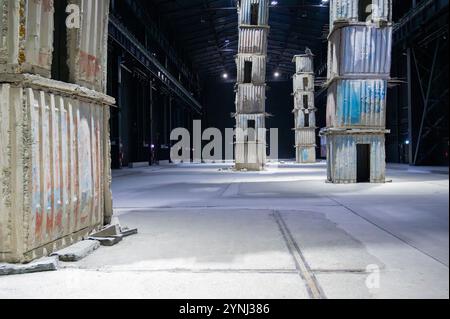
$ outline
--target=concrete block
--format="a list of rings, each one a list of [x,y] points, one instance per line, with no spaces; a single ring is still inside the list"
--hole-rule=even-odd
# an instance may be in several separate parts
[[[99,241],[102,246],[106,246],[108,247],[113,246],[117,244],[122,241],[123,237],[122,235],[117,235],[119,236],[101,237],[91,237],[88,239]]]
[[[91,235],[91,237],[95,237],[94,238],[98,237],[102,238],[106,237],[117,236],[121,234],[120,227],[120,225],[118,224],[112,224],[114,225],[109,225],[107,226],[101,230]]]
[[[80,260],[84,258],[96,250],[100,247],[100,242],[96,240],[86,240],[77,243],[71,246],[56,252],[51,255],[58,257],[60,261],[69,262],[75,262]]]
[[[15,275],[32,273],[50,271],[54,271],[58,269],[58,258],[54,256],[52,257],[48,257],[40,259],[28,264],[0,264],[0,276]]]

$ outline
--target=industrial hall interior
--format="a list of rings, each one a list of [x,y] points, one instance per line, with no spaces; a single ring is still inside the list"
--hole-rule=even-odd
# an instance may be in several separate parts
[[[0,299],[404,299],[449,299],[449,122],[448,0],[0,0]]]

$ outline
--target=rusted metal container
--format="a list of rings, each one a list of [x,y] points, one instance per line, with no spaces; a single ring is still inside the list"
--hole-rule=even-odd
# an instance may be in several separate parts
[[[315,109],[315,105],[314,92],[302,91],[297,91],[294,95],[294,105],[295,109],[308,109],[313,110]]]
[[[266,56],[262,55],[239,54],[236,56],[237,72],[237,83],[241,84],[245,83],[249,78],[251,83],[258,85],[265,83],[266,79]],[[250,72],[250,74],[246,74],[246,72]]]
[[[296,73],[300,73],[304,74],[307,73],[314,74],[314,56],[311,52],[307,54],[297,55],[293,57],[293,63],[295,63]]]
[[[373,25],[368,26],[364,25],[357,25],[340,28],[333,32],[329,39],[328,72],[328,79],[331,80],[337,77],[354,78],[373,78],[386,79],[390,78],[391,62],[392,34],[392,27],[379,28]]]
[[[296,130],[296,145],[303,146],[311,146],[315,147],[316,145],[316,133],[315,128],[302,128]]]
[[[48,254],[79,240],[95,229],[104,225],[105,220],[109,219],[112,213],[110,182],[109,107],[115,100],[100,93],[76,85],[53,81],[34,75],[0,75],[0,261],[11,262],[26,262]]]
[[[0,0],[0,73],[28,73],[39,74],[45,77],[50,77],[53,48],[54,10],[53,1],[49,0]]]
[[[236,105],[237,113],[242,114],[256,114],[265,112],[266,90],[266,85],[240,84],[237,87],[236,101]]]
[[[106,92],[107,51],[108,21],[109,5],[109,1],[95,1],[69,0],[69,3],[79,6],[81,10],[81,19],[80,28],[73,28],[68,30],[68,43],[69,53],[68,64],[70,72],[70,82],[75,83],[100,92]]]
[[[296,148],[296,153],[297,163],[304,164],[312,164],[316,162],[316,147],[312,146],[298,145]]]
[[[293,113],[294,113],[295,123],[295,128],[303,128],[307,127],[316,128],[316,115],[315,110],[305,110],[295,109]],[[305,120],[307,114],[308,116],[308,122],[307,124]],[[315,137],[314,139],[311,140],[315,140]]]
[[[328,127],[345,128],[386,128],[386,106],[387,84],[387,80],[336,80],[330,86],[328,92],[328,99],[327,106],[329,115],[327,125]]]
[[[267,48],[268,44],[267,39],[269,30],[268,28],[254,27],[240,27],[239,34],[239,42],[238,53],[242,54],[246,54],[267,55]]]
[[[235,114],[236,124],[236,142],[235,146],[236,156],[235,154],[236,167],[238,170],[243,169],[259,171],[264,168],[264,166],[267,160],[266,149],[266,143],[265,114]]]
[[[357,151],[358,145],[367,145],[369,149],[369,164],[370,176],[368,182],[375,183],[385,183],[386,162],[385,155],[385,135],[389,131],[381,131],[361,130],[355,131],[339,130],[329,131],[325,134],[327,143],[328,173],[328,181],[335,183],[358,183],[358,160]]]
[[[373,0],[370,2],[358,0],[330,0],[330,25],[332,29],[337,24],[361,22],[392,22],[392,0]],[[361,8],[361,6],[366,6],[365,8]]]
[[[251,0],[249,1],[244,1],[238,2],[239,25],[254,25],[256,24],[262,26],[268,26],[269,10],[269,0]]]
[[[315,88],[314,79],[314,75],[309,73],[298,73],[300,74],[295,74],[293,77],[293,86],[294,92],[301,91],[305,91],[314,92]]]

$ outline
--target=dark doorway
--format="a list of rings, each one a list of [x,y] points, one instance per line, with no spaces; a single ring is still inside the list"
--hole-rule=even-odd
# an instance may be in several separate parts
[[[308,97],[307,95],[303,95],[303,107],[304,109],[308,109],[309,105],[308,106],[309,102]]]
[[[251,25],[258,25],[259,15],[259,4],[251,4]]]
[[[60,0],[54,2],[54,24],[53,45],[54,51],[52,57],[52,72],[51,76],[54,80],[66,82],[69,82],[69,69],[67,65],[68,54],[67,47],[67,32],[66,21],[67,13],[66,15],[67,0]]]
[[[309,114],[305,114],[305,125],[304,123],[305,128],[309,128],[310,126],[310,118]]]
[[[360,183],[370,183],[370,168],[371,164],[370,161],[370,145],[368,144],[358,144],[357,147],[357,182]]]
[[[247,133],[248,137],[248,141],[255,141],[256,139],[256,121],[254,120],[248,120],[247,124],[248,126],[248,131]]]
[[[303,84],[304,90],[307,90],[309,86],[309,81],[307,77],[304,77],[303,80]]]
[[[252,81],[252,62],[250,61],[245,61],[244,70],[244,83],[251,83]]]
[[[362,22],[366,22],[368,19],[372,14],[373,7],[372,6],[372,0],[359,0],[359,21]]]

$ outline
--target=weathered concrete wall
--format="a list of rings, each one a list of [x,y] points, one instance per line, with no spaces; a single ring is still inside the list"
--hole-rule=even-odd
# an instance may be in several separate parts
[[[74,84],[60,82],[49,79],[52,70],[54,5],[53,0],[0,0],[0,210],[0,261],[13,262],[26,262],[53,252],[81,239],[94,229],[110,221],[112,214],[109,126],[109,107],[116,102],[105,94],[106,73],[108,1],[89,1],[72,0],[68,3],[79,5],[82,13],[80,28],[68,29],[68,42],[70,78]]]
[[[50,77],[53,48],[53,20],[54,11],[53,2],[49,0],[0,0],[0,32],[1,36],[0,47],[0,73],[30,73],[39,74],[46,77]]]
[[[103,226],[105,220],[111,212],[111,203],[109,157],[109,106],[115,102],[111,98],[75,85],[65,84],[30,75],[0,76],[0,122],[2,123],[0,132],[0,171],[1,175],[0,192],[0,260],[11,262],[30,261],[79,240],[93,229]]]
[[[109,1],[96,1],[70,0],[69,3],[79,6],[83,13],[80,25],[80,28],[73,28],[68,30],[68,34],[69,58],[68,62],[70,73],[70,81],[88,88],[102,92],[106,92],[107,53],[108,21]]]
[[[377,132],[365,131],[361,130],[356,132],[337,131],[327,135],[328,163],[329,161],[328,176],[329,181],[336,183],[357,183],[357,144],[366,144],[370,145],[370,183],[385,183],[386,164],[385,155],[385,131]]]

